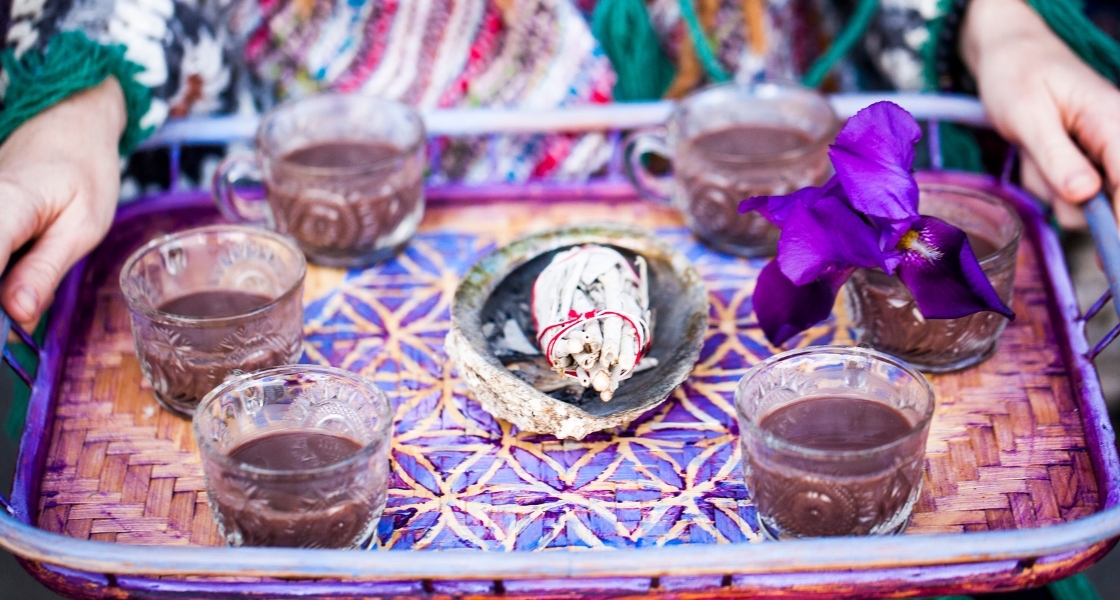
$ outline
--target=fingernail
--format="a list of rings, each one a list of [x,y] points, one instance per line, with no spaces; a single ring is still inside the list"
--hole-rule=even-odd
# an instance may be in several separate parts
[[[31,288],[24,286],[19,288],[14,292],[13,301],[16,306],[25,313],[28,318],[33,317],[37,311],[39,300],[39,295]]]
[[[1093,175],[1084,171],[1080,171],[1070,175],[1066,179],[1064,186],[1067,194],[1081,194],[1086,192],[1089,187],[1093,185]]]

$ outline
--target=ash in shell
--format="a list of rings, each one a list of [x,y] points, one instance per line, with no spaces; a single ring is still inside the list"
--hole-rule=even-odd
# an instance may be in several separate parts
[[[557,254],[535,281],[532,298],[532,311],[539,347],[554,371],[598,392],[602,401],[610,401],[622,381],[639,371],[656,366],[656,359],[643,356],[651,341],[651,315],[649,309],[647,264],[639,255],[632,264],[616,250],[601,245],[585,245]]]

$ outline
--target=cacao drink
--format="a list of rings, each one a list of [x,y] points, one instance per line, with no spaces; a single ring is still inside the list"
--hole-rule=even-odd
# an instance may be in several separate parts
[[[846,305],[857,341],[903,359],[920,370],[931,372],[946,372],[965,368],[982,362],[996,351],[998,340],[1009,319],[995,312],[985,311],[954,319],[926,319],[906,287],[898,278],[876,269],[859,269],[854,272],[845,286]],[[980,191],[944,185],[920,184],[919,212],[940,219],[963,230],[983,272],[1003,302],[1011,307],[1021,226],[1021,222],[1012,208],[998,198]]]
[[[159,404],[183,417],[189,417],[200,400],[232,373],[245,372],[297,362],[302,354],[302,285],[307,266],[302,252],[289,238],[259,228],[221,225],[192,229],[156,239],[132,255],[121,272],[121,286],[127,300],[138,359]]]
[[[291,365],[249,373],[227,380],[202,399],[192,423],[200,452],[208,499],[221,538],[230,546],[268,546],[310,548],[362,548],[371,546],[387,497],[392,415],[388,399],[376,385],[358,375],[341,369],[309,365]]]
[[[751,457],[749,468],[751,480],[748,484],[755,492],[754,501],[762,520],[773,530],[796,536],[866,535],[887,525],[913,501],[921,472],[921,465],[884,465],[876,455],[856,456],[849,460],[839,461],[811,472],[805,472]],[[807,448],[828,452],[866,451],[900,440],[914,427],[905,415],[889,405],[852,395],[807,397],[780,408],[764,417],[759,425],[762,430],[785,442]]]
[[[297,359],[301,349],[286,343],[271,343],[258,337],[264,332],[251,333],[249,327],[203,328],[179,332],[179,346],[197,349],[186,357],[174,352],[149,354],[148,368],[161,381],[171,402],[186,404],[196,403],[233,371],[248,372],[293,362],[293,354]],[[213,290],[193,293],[167,301],[159,306],[159,311],[172,315],[195,319],[225,318],[248,314],[267,306],[273,299],[262,295],[230,290]],[[214,348],[214,352],[204,352],[204,348]]]
[[[675,189],[674,205],[683,212],[693,231],[699,238],[715,248],[736,253],[735,247],[743,246],[775,248],[780,231],[757,212],[739,213],[738,208],[740,201],[754,196],[787,194],[803,187],[821,184],[827,177],[830,169],[825,146],[804,154],[800,150],[812,146],[814,140],[809,134],[795,127],[763,124],[738,124],[706,132],[684,142],[674,166],[679,188]]]
[[[827,99],[817,91],[795,85],[764,83],[751,85],[725,84],[700,90],[681,101],[663,129],[640,131],[630,136],[624,144],[627,174],[643,194],[671,202],[683,215],[691,231],[701,241],[716,250],[742,256],[764,256],[774,254],[780,231],[757,212],[739,214],[739,203],[753,196],[787,194],[807,186],[824,184],[832,172],[827,149],[840,124]],[[650,154],[660,154],[672,162],[672,177],[655,175],[644,156]]]
[[[405,152],[394,145],[380,141],[338,139],[317,142],[285,153],[273,164],[270,177],[264,181],[277,231],[294,237],[308,254],[326,263],[345,262],[346,257],[396,253],[408,241],[423,215],[424,203],[421,178],[418,167],[399,157]]]
[[[779,353],[752,368],[738,383],[735,400],[739,423],[745,483],[756,509],[760,533],[772,539],[807,537],[893,534],[904,530],[920,492],[926,442],[934,407],[934,395],[928,380],[903,362],[876,351],[858,347],[819,346]]]
[[[235,462],[265,470],[296,473],[338,465],[337,473],[329,477],[305,478],[293,475],[290,485],[264,485],[246,495],[241,489],[220,493],[215,498],[219,514],[223,515],[226,529],[240,533],[240,544],[251,546],[268,546],[314,548],[335,548],[348,546],[368,529],[374,516],[374,507],[364,495],[343,495],[341,502],[323,502],[344,487],[354,485],[362,469],[339,465],[359,453],[363,445],[348,438],[317,430],[294,429],[272,432],[241,443],[231,450],[229,456]],[[215,481],[213,486],[222,491],[227,491],[225,481]]]
[[[406,245],[416,231],[424,212],[423,183],[426,165],[426,136],[421,118],[414,109],[402,103],[354,94],[323,93],[286,102],[265,114],[257,131],[255,156],[231,155],[220,164],[213,185],[214,200],[225,217],[233,221],[266,225],[295,239],[312,262],[328,266],[349,268],[366,266],[392,257]],[[260,181],[265,189],[265,199],[251,200],[239,194],[236,185],[243,181]]]

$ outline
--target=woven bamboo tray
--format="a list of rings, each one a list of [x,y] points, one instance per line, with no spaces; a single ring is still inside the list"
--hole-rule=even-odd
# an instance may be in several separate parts
[[[311,267],[306,285],[305,361],[353,369],[381,385],[396,407],[390,496],[375,551],[346,553],[365,563],[329,579],[291,566],[338,552],[216,549],[217,543],[190,424],[158,408],[140,371],[117,278],[122,261],[133,249],[160,233],[219,220],[206,197],[172,194],[123,209],[106,241],[61,291],[48,350],[33,399],[11,507],[19,520],[61,537],[55,549],[23,564],[48,586],[73,597],[137,597],[163,593],[195,597],[245,593],[265,596],[558,597],[615,595],[829,597],[909,596],[1022,588],[1066,576],[1094,563],[1114,542],[1071,545],[1023,560],[977,560],[997,553],[938,559],[947,542],[964,548],[978,535],[915,536],[1013,530],[1025,542],[1045,545],[1049,526],[1079,520],[1117,504],[1117,462],[1094,373],[1082,355],[1085,344],[1053,237],[1023,197],[983,177],[931,172],[922,179],[985,188],[1017,204],[1026,224],[1012,306],[1019,317],[1005,330],[994,358],[966,372],[932,377],[938,403],[929,439],[923,492],[905,536],[846,541],[852,560],[867,569],[838,571],[813,566],[813,543],[760,544],[771,561],[719,562],[712,550],[731,557],[759,543],[753,508],[743,486],[732,396],[737,379],[751,366],[774,352],[753,322],[749,297],[762,261],[737,259],[709,251],[689,236],[676,212],[616,192],[603,199],[557,191],[537,200],[496,199],[479,190],[474,200],[434,198],[415,242],[396,260],[361,272]],[[703,275],[711,297],[710,331],[697,368],[672,399],[627,427],[573,442],[525,433],[486,414],[468,394],[443,352],[449,304],[459,278],[477,258],[518,236],[574,220],[618,220],[652,229],[687,253]],[[440,551],[448,557],[446,573],[413,578],[400,550]],[[798,338],[794,344],[851,343],[847,323],[843,314]],[[105,568],[82,572],[63,539],[116,543],[92,548]],[[166,569],[131,566],[122,549],[137,544],[157,546],[144,552],[166,556]],[[258,561],[216,575],[229,552],[247,552]],[[902,568],[891,543],[927,560],[922,568]],[[479,569],[462,567],[462,558],[489,564]],[[185,554],[214,566],[190,568]]]

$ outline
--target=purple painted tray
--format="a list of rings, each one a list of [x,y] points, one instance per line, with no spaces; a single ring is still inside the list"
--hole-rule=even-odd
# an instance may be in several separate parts
[[[922,174],[925,181],[982,188],[1001,195],[1020,209],[1028,235],[1020,255],[1014,308],[1021,317],[1004,333],[998,355],[977,369],[933,378],[940,404],[931,435],[925,489],[907,536],[759,544],[752,507],[742,485],[731,397],[735,382],[747,367],[774,352],[750,323],[749,291],[761,264],[710,252],[687,235],[674,212],[613,191],[596,200],[593,186],[572,194],[552,189],[533,202],[508,200],[509,190],[434,195],[420,235],[398,259],[364,271],[313,269],[308,278],[306,360],[343,366],[369,376],[388,392],[397,411],[391,499],[378,535],[382,548],[372,552],[216,548],[195,447],[184,422],[157,409],[136,366],[116,279],[122,257],[156,233],[217,219],[204,196],[168,195],[123,209],[105,245],[69,277],[60,293],[28,417],[12,503],[14,519],[0,519],[3,544],[22,556],[31,573],[62,593],[84,597],[260,595],[270,597],[490,595],[521,597],[645,595],[873,597],[1000,590],[1037,585],[1082,570],[1106,552],[1119,529],[1116,450],[1057,243],[1026,195],[987,178],[943,172]],[[573,442],[526,434],[489,416],[469,397],[442,353],[449,301],[459,276],[483,254],[523,233],[573,218],[617,218],[653,229],[686,252],[704,276],[712,301],[711,332],[693,376],[665,403],[627,427]],[[842,316],[806,333],[799,343],[843,343],[849,336]]]

